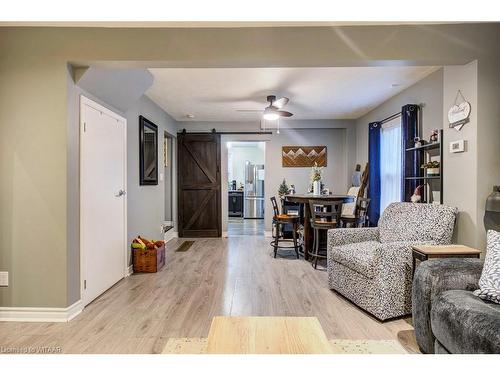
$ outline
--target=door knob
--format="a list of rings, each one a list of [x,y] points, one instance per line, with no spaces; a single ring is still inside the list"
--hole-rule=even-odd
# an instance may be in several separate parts
[[[126,193],[127,192],[122,189],[120,189],[117,195],[114,196],[119,197],[120,197],[125,195]]]

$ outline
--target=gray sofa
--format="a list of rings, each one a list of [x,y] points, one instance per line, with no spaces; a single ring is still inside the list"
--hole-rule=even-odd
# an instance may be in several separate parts
[[[431,260],[421,263],[417,268],[414,279],[412,295],[413,307],[413,322],[416,338],[421,351],[425,353],[468,353],[500,353],[500,305],[484,301],[473,295],[472,291],[478,289],[478,283],[483,267],[483,261],[478,259],[469,259],[452,258]]]
[[[333,229],[328,232],[328,251],[327,264],[329,287],[343,295],[357,305],[381,320],[403,316],[411,313],[412,272],[412,244],[449,244],[452,236],[457,209],[443,205],[404,203],[392,203],[384,211],[376,228],[345,228]]]

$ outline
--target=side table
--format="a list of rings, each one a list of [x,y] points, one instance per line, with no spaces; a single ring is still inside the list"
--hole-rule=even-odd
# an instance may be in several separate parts
[[[423,261],[434,258],[457,258],[461,257],[476,258],[480,258],[481,251],[464,245],[451,244],[453,245],[416,245],[412,247],[413,263],[413,274],[415,273],[416,267],[416,260]]]

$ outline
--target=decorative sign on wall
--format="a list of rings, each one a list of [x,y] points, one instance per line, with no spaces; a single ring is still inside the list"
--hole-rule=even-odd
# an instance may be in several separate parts
[[[327,146],[282,146],[282,167],[312,167],[316,162],[318,167],[327,167]]]
[[[471,106],[469,102],[464,97],[460,90],[458,90],[455,100],[454,105],[450,109],[448,113],[449,127],[451,128],[455,128],[455,130],[460,131],[464,125],[470,121],[469,118],[471,110]]]

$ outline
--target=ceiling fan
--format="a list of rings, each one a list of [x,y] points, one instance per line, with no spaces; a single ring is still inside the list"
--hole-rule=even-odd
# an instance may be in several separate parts
[[[289,102],[288,98],[284,97],[277,99],[275,95],[269,95],[266,100],[270,104],[263,110],[252,110],[238,109],[235,111],[242,112],[259,112],[263,113],[263,119],[268,120],[276,120],[281,117],[290,117],[294,115],[290,112],[282,110],[281,109]]]

